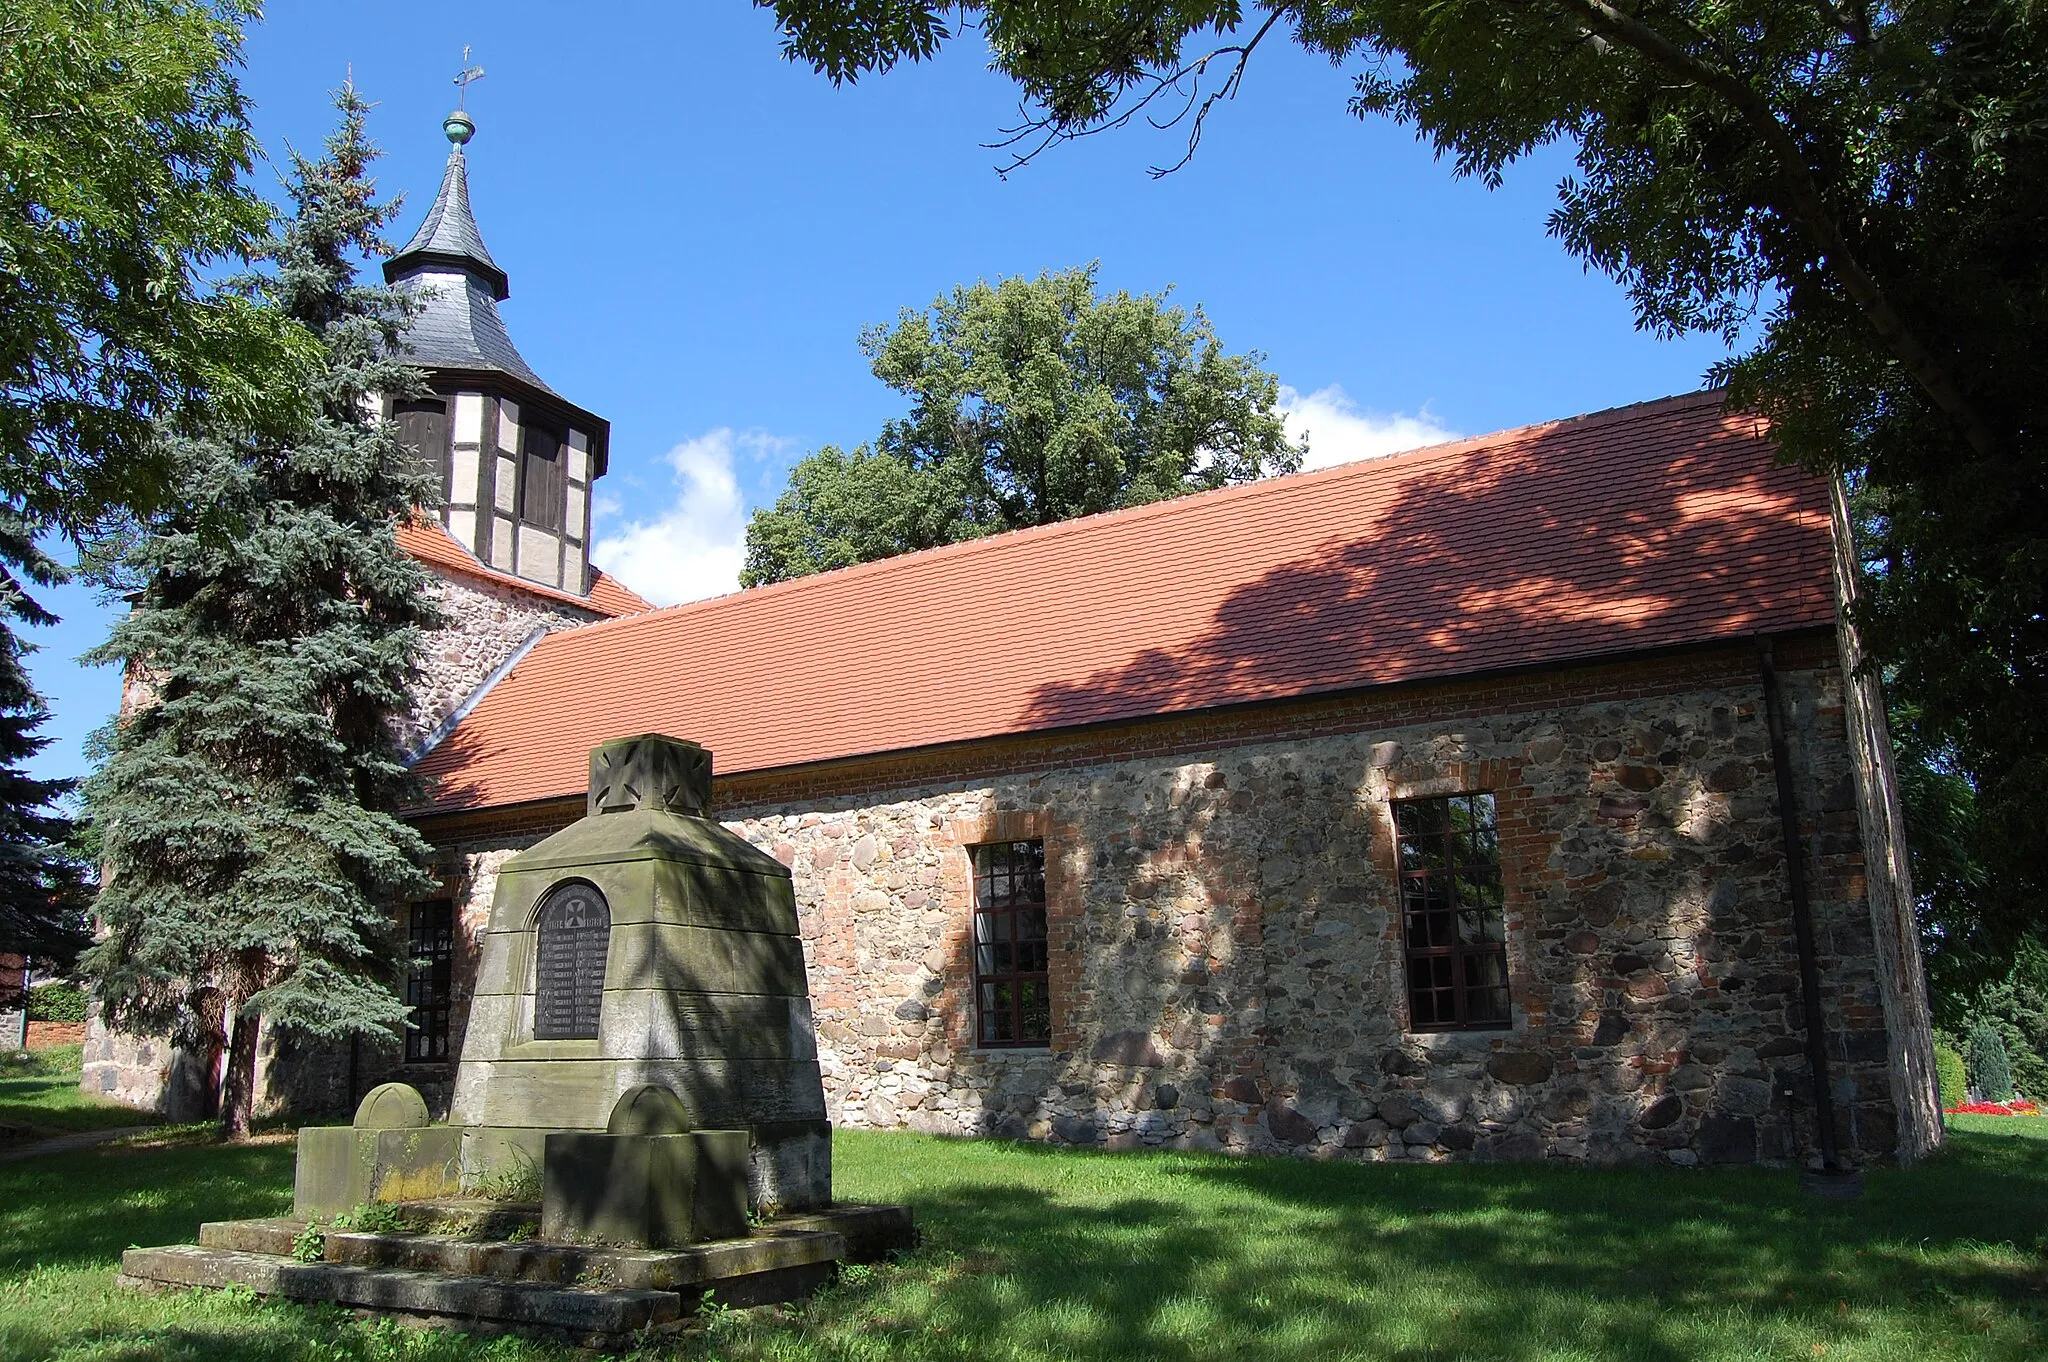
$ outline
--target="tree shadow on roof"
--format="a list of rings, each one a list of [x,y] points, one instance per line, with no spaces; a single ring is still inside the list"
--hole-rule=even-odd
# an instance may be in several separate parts
[[[1204,635],[1182,651],[1146,649],[1079,682],[1051,681],[1037,690],[1020,727],[1051,727],[1551,662],[1827,622],[1828,522],[1819,483],[1769,461],[1768,452],[1749,436],[1719,427],[1710,437],[1589,441],[1585,428],[1567,423],[1406,478],[1384,509],[1356,513],[1372,526],[1362,534],[1334,535],[1311,554],[1268,571],[1228,594]],[[1333,483],[1330,495],[1358,494]]]

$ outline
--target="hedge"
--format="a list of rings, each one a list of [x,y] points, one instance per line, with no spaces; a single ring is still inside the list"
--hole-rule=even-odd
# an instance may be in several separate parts
[[[1934,1053],[1939,1087],[1940,1104],[1945,1111],[1962,1106],[1968,1101],[1966,1064],[1961,1053],[1947,1044],[1937,1043]]]
[[[68,1023],[85,1022],[87,1002],[86,994],[74,984],[52,983],[34,987],[30,990],[29,1017],[30,1021]]]

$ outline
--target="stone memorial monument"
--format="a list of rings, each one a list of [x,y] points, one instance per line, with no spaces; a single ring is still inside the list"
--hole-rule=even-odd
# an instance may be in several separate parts
[[[607,742],[592,751],[586,817],[507,861],[499,873],[457,1078],[451,1121],[465,1127],[464,1170],[473,1177],[519,1164],[542,1165],[549,1132],[603,1132],[620,1097],[645,1084],[666,1088],[679,1097],[691,1130],[747,1130],[749,1198],[755,1208],[805,1209],[830,1203],[830,1142],[790,870],[710,818],[711,757],[702,747],[665,736],[646,735]]]
[[[242,1286],[262,1295],[366,1309],[469,1329],[532,1334],[594,1347],[637,1347],[711,1301],[742,1306],[800,1299],[831,1279],[841,1261],[870,1262],[916,1241],[908,1207],[832,1205],[830,1144],[789,871],[709,818],[711,755],[694,744],[651,735],[608,742],[593,751],[587,816],[506,863],[498,879],[449,1125],[434,1126],[417,1091],[388,1083],[365,1097],[351,1126],[302,1129],[293,1217],[203,1224],[199,1243],[127,1250],[119,1281],[143,1289]],[[539,1203],[478,1200],[474,1192],[519,1183],[495,1174],[538,1171]],[[364,1202],[389,1208],[365,1228]]]

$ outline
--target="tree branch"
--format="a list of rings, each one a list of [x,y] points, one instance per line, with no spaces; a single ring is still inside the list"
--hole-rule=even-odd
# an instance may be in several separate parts
[[[991,149],[1009,148],[1035,136],[1036,144],[997,169],[1003,177],[1025,165],[1054,144],[1124,127],[1166,93],[1181,88],[1182,81],[1194,81],[1181,108],[1166,119],[1147,119],[1158,130],[1172,127],[1195,114],[1184,153],[1171,167],[1152,166],[1148,172],[1156,179],[1173,173],[1186,165],[1197,149],[1208,112],[1215,103],[1235,96],[1251,56],[1270,31],[1290,12],[1285,7],[1274,9],[1251,37],[1243,43],[1219,46],[1169,72],[1152,76],[1143,96],[1121,112],[1085,128],[1064,127],[1056,113],[1032,118],[1014,128],[1004,129],[1003,139],[987,144]],[[1199,83],[1212,63],[1229,55],[1237,58],[1222,86],[1203,97]]]
[[[1720,96],[1740,114],[1778,165],[1788,203],[1777,206],[1802,227],[1820,253],[1825,267],[1862,311],[1877,334],[1980,456],[1998,458],[2003,444],[1945,366],[1906,324],[1877,281],[1858,259],[1826,203],[1817,180],[1793,136],[1764,98],[1741,78],[1688,52],[1636,17],[1603,0],[1557,0],[1591,28],[1686,81]]]

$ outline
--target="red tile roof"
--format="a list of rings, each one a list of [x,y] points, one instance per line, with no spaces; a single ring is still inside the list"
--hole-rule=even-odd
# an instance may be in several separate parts
[[[590,746],[612,737],[657,730],[704,743],[723,772],[742,772],[1024,731],[1566,660],[1831,623],[1830,528],[1825,483],[1776,461],[1757,419],[1722,412],[1718,393],[1704,393],[1491,435],[922,552],[552,635],[539,643],[422,762],[441,809],[490,807],[582,792]]]
[[[401,548],[427,565],[498,583],[552,601],[564,603],[614,618],[654,610],[653,605],[596,568],[588,597],[538,584],[492,568],[455,540],[438,521],[427,520],[400,525],[398,536]]]

